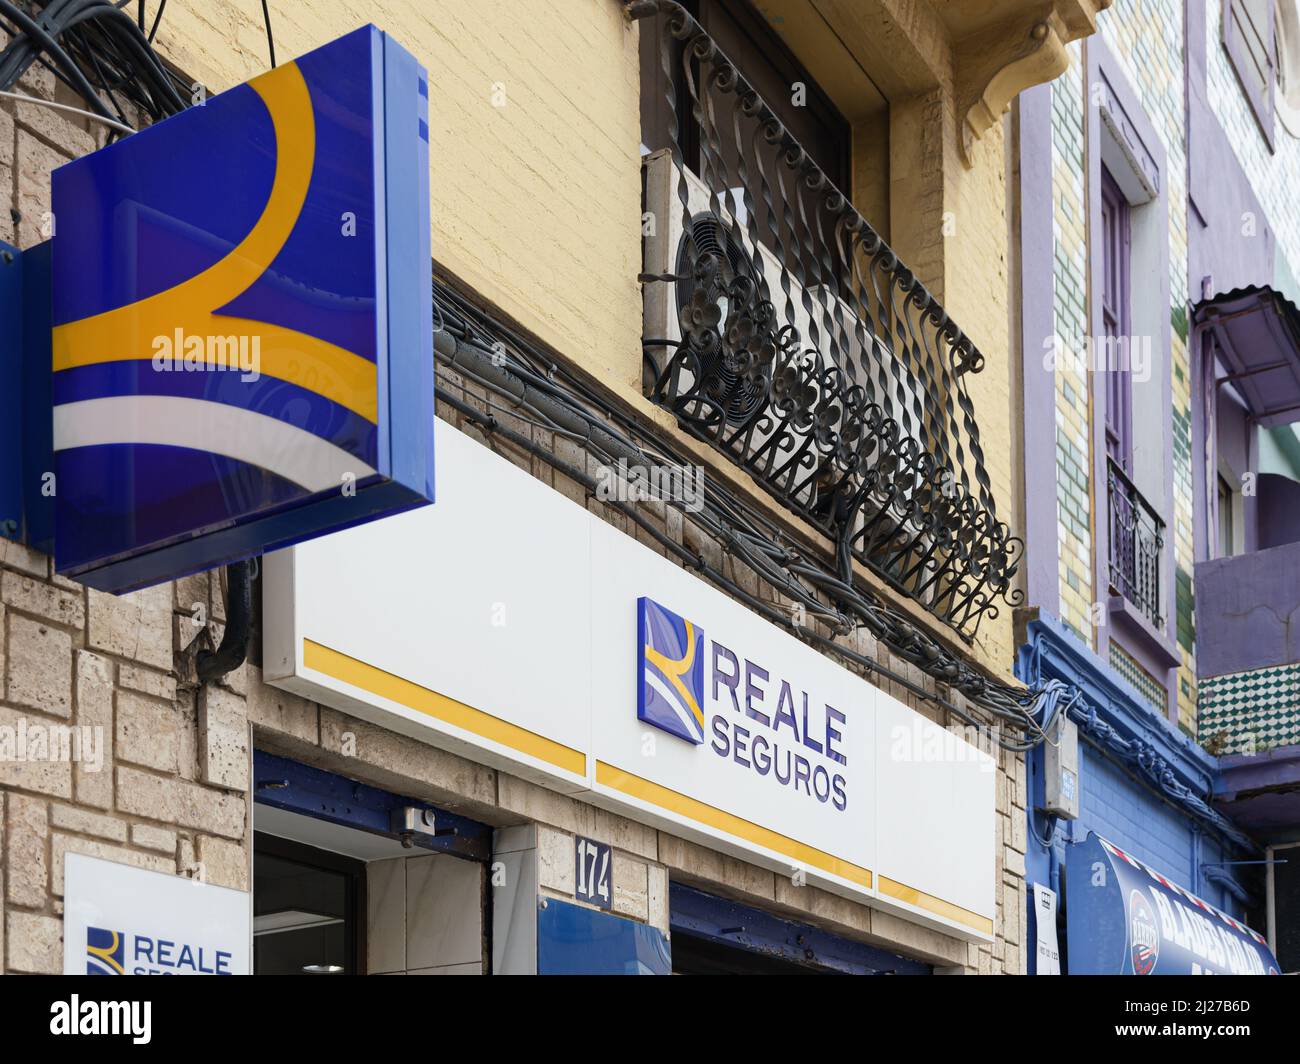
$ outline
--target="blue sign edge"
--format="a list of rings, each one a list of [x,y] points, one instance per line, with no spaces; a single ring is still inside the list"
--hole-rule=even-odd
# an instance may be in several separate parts
[[[25,251],[0,242],[0,251],[9,252],[10,259],[0,266],[0,510],[0,535],[50,555],[53,551],[54,521],[54,497],[42,494],[46,473],[53,471],[52,428],[51,315],[50,298],[51,244],[48,240]]]
[[[387,303],[384,319],[388,357],[381,369],[381,400],[387,398],[388,420],[382,467],[390,478],[433,502],[435,498],[434,457],[435,383],[433,356],[432,260],[430,230],[428,75],[423,66],[393,38],[379,31],[383,49],[384,240],[385,267]],[[396,216],[386,208],[388,203],[416,203],[415,219]],[[393,379],[417,386],[391,388]]]

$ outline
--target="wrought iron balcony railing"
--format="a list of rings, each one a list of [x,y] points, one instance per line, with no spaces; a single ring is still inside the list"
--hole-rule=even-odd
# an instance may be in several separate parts
[[[1137,607],[1158,630],[1163,628],[1161,581],[1161,563],[1164,539],[1164,524],[1122,469],[1108,457],[1109,569],[1111,586]]]
[[[1022,546],[996,514],[974,409],[962,377],[983,367],[983,355],[797,142],[770,108],[685,9],[673,0],[632,0],[628,12],[656,42],[668,144],[646,159],[646,209],[655,224],[647,228],[645,270],[647,391],[654,401],[673,411],[683,428],[728,454],[785,504],[812,522],[835,542],[841,575],[849,580],[854,557],[970,639],[983,618],[1024,597],[1012,584]]]

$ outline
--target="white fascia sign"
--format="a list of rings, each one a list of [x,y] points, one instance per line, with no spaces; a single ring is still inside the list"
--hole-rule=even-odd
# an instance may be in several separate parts
[[[439,503],[268,555],[264,578],[265,676],[271,683],[378,724],[766,867],[800,884],[815,885],[973,941],[991,940],[995,907],[995,763],[983,753],[440,420],[437,424]]]
[[[251,937],[250,898],[247,892],[68,852],[64,869],[64,974],[91,975],[250,975]]]

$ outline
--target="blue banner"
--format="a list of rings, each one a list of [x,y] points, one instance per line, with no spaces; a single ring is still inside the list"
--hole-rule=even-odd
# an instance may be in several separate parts
[[[1278,974],[1278,964],[1261,935],[1171,881],[1092,832],[1085,842],[1068,846],[1066,866],[1067,961],[1069,974],[1185,975],[1194,974]]]

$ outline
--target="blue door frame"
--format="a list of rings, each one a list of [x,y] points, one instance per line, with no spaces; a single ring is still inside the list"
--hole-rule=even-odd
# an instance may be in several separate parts
[[[415,848],[486,862],[492,854],[492,827],[413,798],[401,796],[329,772],[261,751],[254,751],[254,800],[258,803],[394,839],[402,837],[392,829],[392,812],[410,807],[432,811],[437,832],[432,836],[417,834],[410,839]]]
[[[752,907],[674,882],[670,884],[670,926],[674,935],[688,935],[713,943],[802,965],[845,974],[932,974],[931,966],[809,925],[781,918]]]

